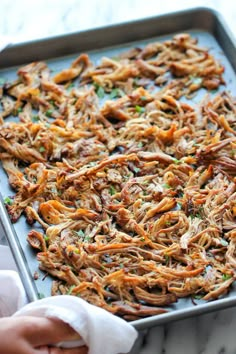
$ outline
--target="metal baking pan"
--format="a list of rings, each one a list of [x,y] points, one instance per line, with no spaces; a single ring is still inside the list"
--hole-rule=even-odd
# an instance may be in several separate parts
[[[187,32],[198,38],[200,45],[208,47],[213,55],[221,61],[225,68],[224,78],[228,90],[235,94],[236,48],[234,38],[219,14],[207,8],[198,8],[189,10],[112,26],[43,40],[14,45],[0,53],[0,76],[12,80],[16,75],[16,66],[36,60],[47,60],[49,66],[56,70],[61,69],[66,66],[81,52],[88,52],[93,62],[104,56],[114,56],[119,52],[134,46],[141,46],[155,40],[166,40],[176,33]],[[16,224],[12,225],[9,219],[3,203],[3,198],[14,193],[9,187],[6,175],[0,165],[0,192],[2,196],[0,203],[0,220],[15,259],[30,302],[35,300],[41,295],[50,296],[51,280],[38,270],[38,263],[35,256],[35,251],[27,244],[26,237],[31,228],[22,216]],[[176,305],[172,305],[168,313],[131,322],[138,330],[163,323],[236,305],[236,286],[234,285],[229,294],[222,299],[209,302],[197,301],[197,305],[193,305],[191,299],[180,299]],[[39,273],[39,279],[34,281],[35,270]],[[197,95],[195,99],[199,100],[201,96]]]

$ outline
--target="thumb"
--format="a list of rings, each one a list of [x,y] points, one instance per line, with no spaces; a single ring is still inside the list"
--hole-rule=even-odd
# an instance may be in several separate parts
[[[67,324],[57,319],[46,318],[38,317],[33,317],[29,316],[26,318],[20,318],[24,320],[25,324],[22,330],[24,336],[28,341],[34,348],[44,346],[55,344],[64,341],[79,339],[79,335]]]

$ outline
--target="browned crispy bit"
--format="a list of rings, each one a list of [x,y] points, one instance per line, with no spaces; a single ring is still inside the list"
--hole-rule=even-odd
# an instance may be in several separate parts
[[[35,230],[32,230],[28,233],[27,240],[32,247],[39,250],[43,252],[46,252],[47,248],[45,239],[43,234]]]
[[[151,316],[168,312],[166,309],[150,306],[146,306],[139,304],[135,304],[128,302],[116,301],[111,304],[114,308],[116,314],[124,316],[125,315],[130,315],[139,317],[144,317]]]
[[[54,76],[53,81],[57,84],[72,80],[79,76],[82,72],[90,66],[91,66],[91,63],[87,54],[82,54],[70,65],[72,66],[68,69],[65,69],[60,72]]]
[[[136,297],[139,301],[143,301],[146,303],[151,305],[158,306],[168,305],[177,301],[177,299],[176,295],[172,294],[162,294],[164,295],[159,294],[151,293],[139,287],[136,287],[133,289]]]

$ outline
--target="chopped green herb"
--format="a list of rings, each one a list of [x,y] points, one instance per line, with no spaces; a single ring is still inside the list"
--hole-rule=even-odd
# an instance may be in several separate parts
[[[84,241],[89,242],[90,241],[90,237],[89,236],[85,236]]]
[[[199,147],[201,145],[198,143],[194,143],[193,146],[195,147]]]
[[[45,113],[47,117],[51,117],[53,112],[53,110],[52,109],[48,109]]]
[[[117,194],[116,193],[116,188],[115,190],[114,186],[111,185],[109,189],[110,196],[111,195]]]
[[[96,92],[98,97],[102,99],[103,97],[104,99],[105,93],[104,89],[100,86],[97,90]]]
[[[170,258],[169,255],[165,254],[167,255],[164,255],[165,261],[167,263],[168,263]]]
[[[96,83],[94,83],[95,89],[95,91],[97,95],[100,99],[104,98],[105,94],[104,88]]]
[[[75,287],[75,285],[71,285],[73,286],[70,286],[69,291],[68,289],[67,295],[71,295],[72,292]]]
[[[140,172],[140,168],[136,167],[133,168],[133,169],[136,174],[139,172]]]
[[[39,117],[38,115],[34,115],[33,117],[32,115],[32,121],[34,122],[38,122],[40,118]]]
[[[228,274],[223,274],[222,276],[222,280],[225,281],[230,279],[231,277],[232,279],[232,275]]]
[[[70,83],[67,88],[67,89],[71,89],[76,86],[75,85],[74,83]]]
[[[140,114],[145,112],[145,108],[138,105],[136,105],[135,108],[136,112],[140,113]]]
[[[51,124],[47,122],[46,121],[45,126],[46,128],[50,128]]]
[[[20,106],[17,110],[17,114],[21,113],[23,110],[22,106],[21,108]]]
[[[54,186],[51,188],[51,192],[54,194],[57,194],[58,192],[56,186]]]
[[[7,197],[4,199],[4,203],[8,205],[12,205],[13,204],[13,200],[9,197]]]
[[[109,96],[110,100],[111,99],[119,97],[123,97],[125,94],[122,90],[118,88],[114,88],[114,90],[113,88]]]
[[[77,233],[78,236],[83,237],[85,236],[83,235],[85,235],[83,230],[79,230]]]
[[[49,241],[49,237],[48,236],[44,236],[44,239],[46,242]]]
[[[165,224],[166,226],[170,226],[171,224],[171,222],[170,221],[166,221]]]
[[[163,188],[170,189],[171,187],[169,184],[165,183],[161,186],[163,186]]]
[[[182,161],[175,158],[174,157],[173,162],[178,165],[182,163]]]
[[[146,240],[144,239],[146,238],[142,237],[139,239],[143,242]]]
[[[76,254],[79,254],[80,253],[79,249],[74,249],[74,251],[72,251]]]
[[[147,99],[147,97],[146,96],[142,96],[139,98],[143,101],[146,101]]]
[[[182,209],[182,203],[181,202],[177,202],[177,205],[179,209]]]
[[[39,149],[39,151],[40,153],[45,152],[45,147],[44,146],[40,146]]]
[[[142,148],[143,147],[143,143],[141,142],[138,143],[138,148]]]
[[[124,265],[122,263],[118,266],[120,266],[120,268],[124,268]]]

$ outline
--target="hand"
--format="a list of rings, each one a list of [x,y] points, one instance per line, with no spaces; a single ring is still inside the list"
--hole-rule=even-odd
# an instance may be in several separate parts
[[[84,346],[82,347],[70,349],[57,348],[52,345],[63,341],[75,339],[75,332],[70,326],[59,320],[55,319],[51,319],[29,316],[21,317],[8,317],[0,319],[0,353],[9,354],[83,354],[88,354],[88,348]]]

